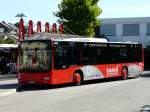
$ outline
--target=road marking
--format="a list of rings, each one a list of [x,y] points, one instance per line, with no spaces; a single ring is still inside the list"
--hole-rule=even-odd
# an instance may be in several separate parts
[[[11,91],[5,92],[1,94],[0,93],[0,97],[4,97],[12,94],[16,92],[16,89],[12,89]]]

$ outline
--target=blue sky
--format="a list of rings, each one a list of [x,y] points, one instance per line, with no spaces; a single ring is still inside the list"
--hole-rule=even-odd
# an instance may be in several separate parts
[[[28,16],[25,19],[26,24],[30,19],[31,19],[36,22],[39,20],[43,21],[44,22],[48,21],[51,23],[56,22],[57,20],[57,18],[53,16],[53,12],[58,10],[57,6],[60,1],[62,0],[0,0],[0,15],[1,13],[0,21],[12,22],[13,23],[17,22],[20,19],[15,17],[16,14],[19,13],[23,12],[23,13]],[[111,18],[130,17],[150,17],[150,0],[99,0],[101,1],[97,4],[102,8],[103,12],[99,17],[100,18]]]

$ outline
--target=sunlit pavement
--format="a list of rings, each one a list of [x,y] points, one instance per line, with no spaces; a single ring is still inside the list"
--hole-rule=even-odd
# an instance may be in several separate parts
[[[148,108],[150,104],[150,91],[149,87],[150,83],[150,71],[146,71],[142,73],[141,77],[133,79],[125,80],[126,81],[119,80],[109,81],[100,81],[100,83],[86,84],[85,84],[81,86],[74,86],[55,88],[48,88],[44,89],[38,88],[29,89],[27,88],[23,91],[19,93],[16,92],[17,82],[17,78],[9,78],[9,80],[8,81],[6,77],[5,79],[7,80],[0,80],[0,112],[16,112],[17,107],[17,111],[28,112],[145,112],[146,109],[149,109],[146,112],[148,112],[150,109]],[[23,108],[26,107],[28,108]]]
[[[15,79],[4,80],[0,80],[0,97],[6,96],[11,94],[15,92],[16,92],[16,88],[18,84],[17,83],[17,79],[13,78]]]
[[[145,110],[150,103],[150,97],[149,93],[150,91],[149,86],[150,82],[150,78],[146,77],[138,77],[140,78],[131,79],[123,81],[122,80],[108,81],[97,83],[90,84],[86,84],[81,86],[72,86],[60,88],[56,88],[52,89],[51,88],[43,89],[26,89],[23,91],[18,93],[14,90],[17,86],[17,81],[16,79],[10,80],[0,81],[0,112],[14,112],[18,111],[25,112],[145,112],[139,110]],[[28,108],[23,108],[26,107]]]
[[[0,97],[6,96],[11,94],[15,92],[16,92],[16,88],[18,84],[17,81],[17,74],[2,74],[4,75],[0,75]]]

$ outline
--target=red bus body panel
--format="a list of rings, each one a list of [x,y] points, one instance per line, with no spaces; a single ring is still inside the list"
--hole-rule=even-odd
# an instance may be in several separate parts
[[[25,72],[23,73],[19,73],[18,76],[18,82],[21,84],[51,84],[51,79],[49,80],[44,80],[44,78],[47,78],[45,77],[50,78],[50,73],[52,72],[42,73],[31,73]]]
[[[48,84],[52,85],[59,84],[69,83],[73,82],[73,75],[76,70],[80,70],[80,69],[85,66],[76,66],[74,67],[70,67],[65,69],[53,70],[49,71],[51,72],[43,73],[19,73],[18,75],[18,79],[19,83],[24,84]],[[102,74],[104,76],[95,78],[96,79],[107,78],[116,77],[120,77],[121,75],[121,71],[124,66],[126,66],[129,70],[130,66],[138,66],[139,68],[139,74],[143,71],[144,65],[141,61],[140,63],[132,63],[116,64],[109,64],[97,65],[93,65],[93,67],[97,68]],[[130,73],[128,74],[129,78],[131,76],[133,77],[137,75],[138,74]],[[87,74],[82,75],[84,76]]]

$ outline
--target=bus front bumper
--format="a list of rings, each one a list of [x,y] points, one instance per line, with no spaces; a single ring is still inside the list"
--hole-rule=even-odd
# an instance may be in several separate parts
[[[30,84],[42,85],[45,84],[46,85],[47,84],[51,84],[51,80],[50,75],[51,74],[47,73],[34,74],[28,73],[19,73],[18,76],[18,83],[23,85]]]

